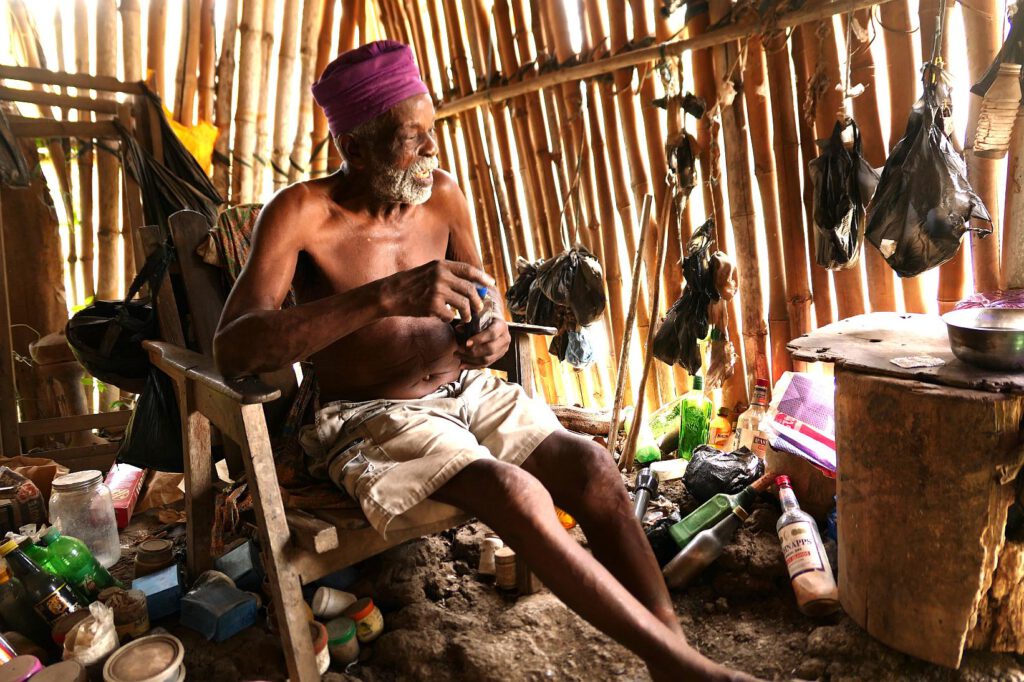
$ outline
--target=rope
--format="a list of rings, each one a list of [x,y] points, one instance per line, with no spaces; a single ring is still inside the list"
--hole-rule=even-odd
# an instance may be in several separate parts
[[[932,64],[941,65],[941,57],[940,53],[945,24],[945,20],[947,5],[947,0],[940,0],[939,13],[936,19],[936,30],[933,40],[932,55],[930,60]]]
[[[893,33],[904,34],[912,34],[916,33],[920,30],[920,26],[912,29],[900,29],[887,26],[881,19],[880,9],[880,5],[875,5],[871,7],[872,20],[876,22],[882,29]]]

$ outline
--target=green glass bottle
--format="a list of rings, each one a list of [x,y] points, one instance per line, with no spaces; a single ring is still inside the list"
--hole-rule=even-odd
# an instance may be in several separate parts
[[[56,527],[50,527],[43,537],[46,543],[46,551],[50,562],[57,572],[91,601],[95,600],[103,589],[113,586],[124,587],[122,583],[116,580],[93,556],[86,545],[78,539],[62,535]]]
[[[695,536],[704,530],[714,527],[718,522],[724,519],[738,507],[749,511],[758,493],[767,483],[767,479],[763,477],[737,494],[718,493],[687,516],[670,528],[670,534],[680,548],[685,549]]]
[[[707,443],[709,428],[713,412],[713,404],[703,393],[703,377],[699,375],[692,375],[692,389],[683,396],[682,408],[680,412],[680,430],[678,444],[678,457],[687,460],[691,459],[693,450],[697,447]]]
[[[74,592],[63,579],[50,575],[19,549],[18,544],[11,539],[0,545],[0,555],[5,558],[11,571],[21,582],[36,612],[51,626],[61,617],[84,608]]]

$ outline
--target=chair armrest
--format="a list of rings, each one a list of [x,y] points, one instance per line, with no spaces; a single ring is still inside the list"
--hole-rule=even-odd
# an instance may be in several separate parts
[[[557,329],[552,327],[513,322],[507,322],[507,326],[510,334],[514,336],[518,334],[553,336],[557,333]]]
[[[149,354],[151,362],[174,380],[193,380],[243,405],[266,403],[278,399],[281,394],[280,390],[267,385],[258,378],[252,376],[235,379],[225,378],[216,368],[212,359],[191,350],[163,341],[146,341],[142,344]]]

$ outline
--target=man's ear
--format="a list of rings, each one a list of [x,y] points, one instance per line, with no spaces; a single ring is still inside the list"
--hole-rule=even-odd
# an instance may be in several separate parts
[[[357,168],[363,167],[365,162],[362,146],[353,135],[347,133],[343,133],[336,137],[336,143],[343,157],[350,166]]]

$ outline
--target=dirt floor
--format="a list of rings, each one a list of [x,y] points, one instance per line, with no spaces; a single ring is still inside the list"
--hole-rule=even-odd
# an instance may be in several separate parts
[[[453,680],[478,682],[520,680],[649,680],[641,661],[584,622],[547,591],[519,598],[498,592],[491,580],[477,574],[478,546],[487,528],[478,522],[406,544],[362,564],[351,592],[372,595],[384,613],[386,632],[363,650],[362,660],[344,670],[333,670],[323,679],[332,681]],[[796,609],[774,530],[779,508],[769,497],[760,502],[724,556],[686,591],[673,594],[677,612],[692,645],[713,659],[769,680],[894,681],[915,680],[1024,681],[1024,657],[968,652],[959,671],[952,671],[899,654],[871,639],[844,615],[822,623],[806,618]],[[279,680],[285,678],[278,637],[259,625],[221,644],[209,643],[172,620],[161,624],[182,639],[187,649],[185,663],[191,680]],[[696,505],[677,484],[665,492],[686,511]],[[584,535],[576,528],[572,534],[585,544]]]

